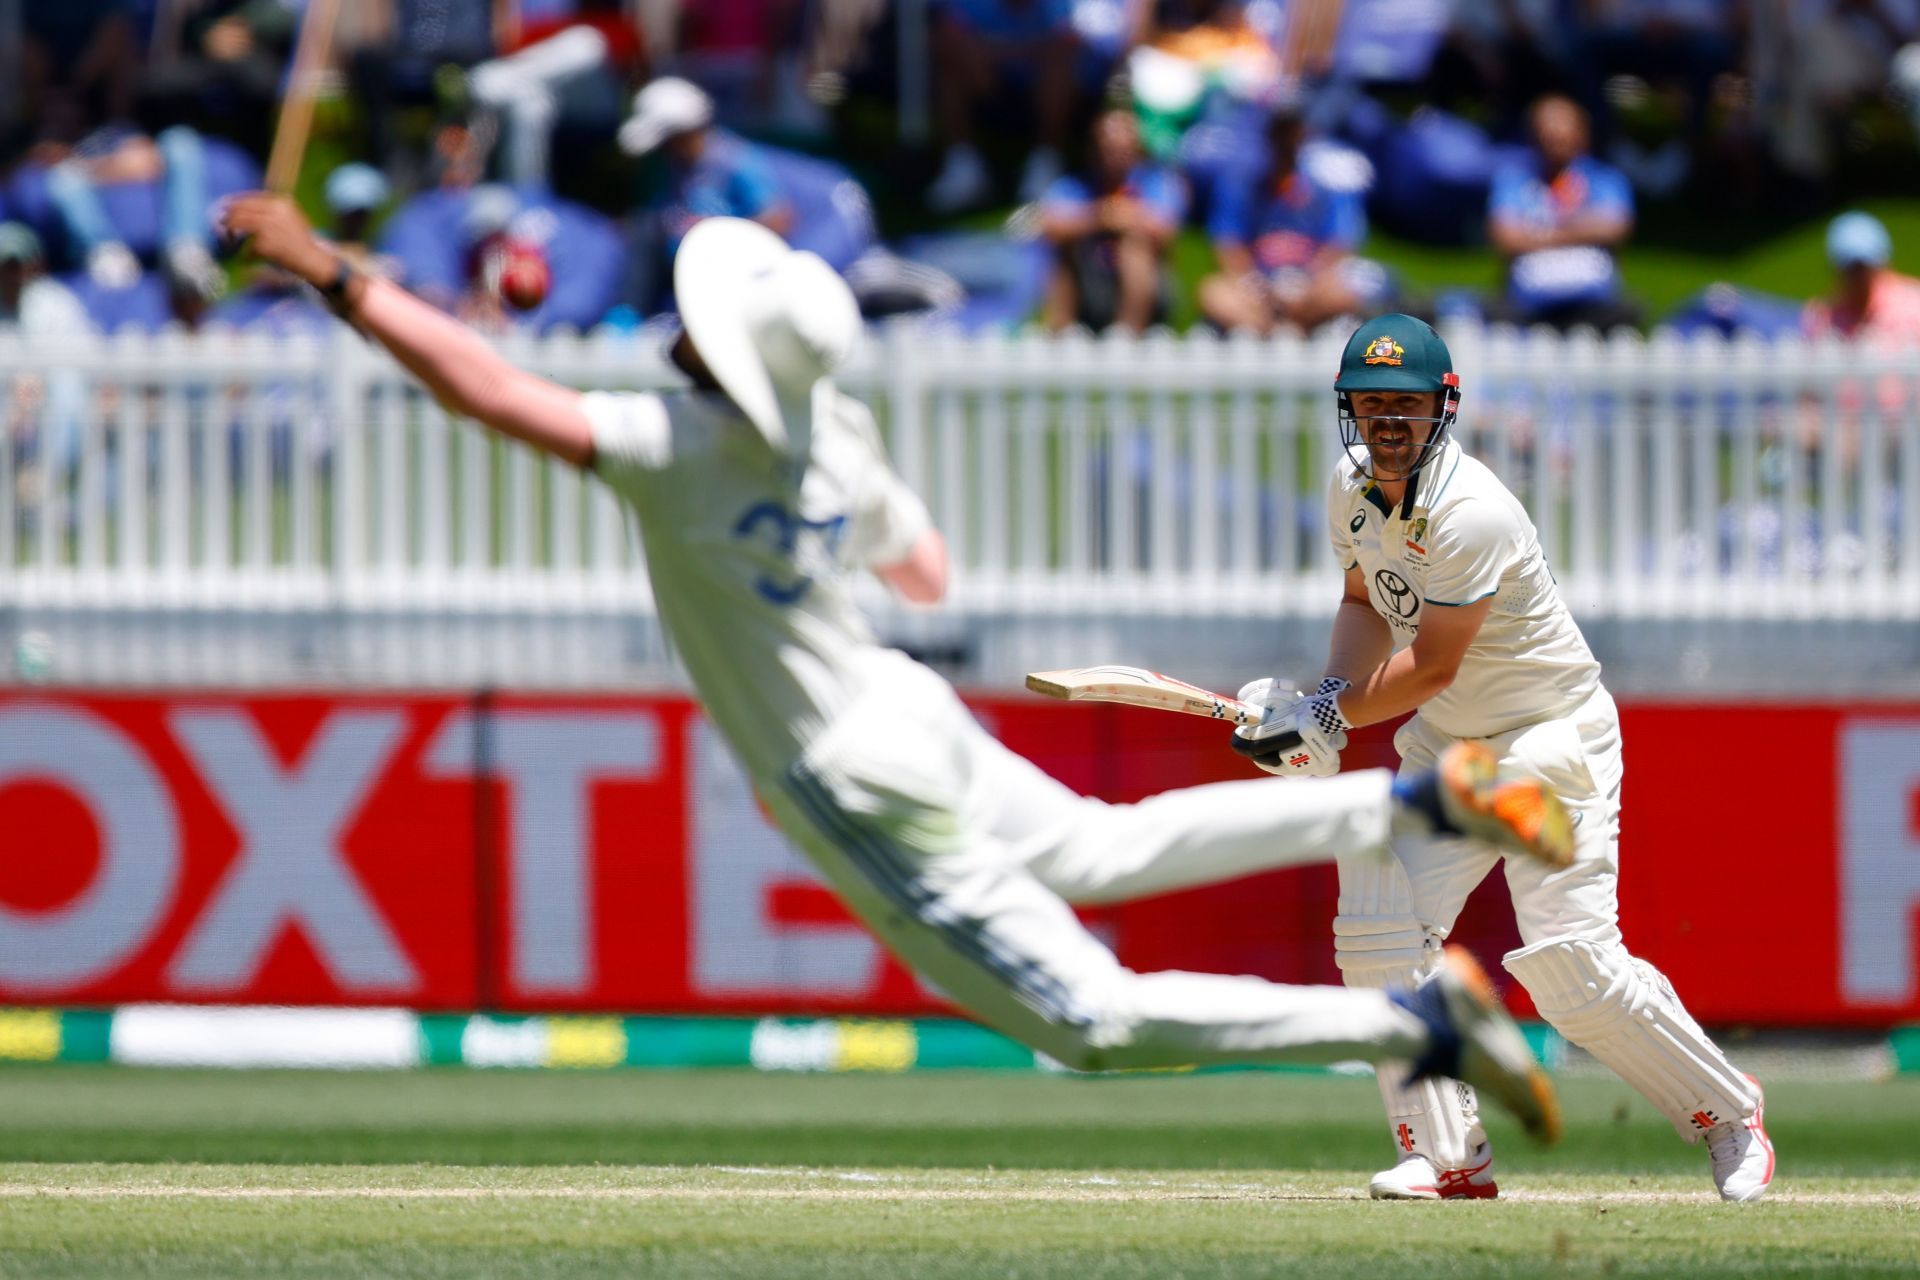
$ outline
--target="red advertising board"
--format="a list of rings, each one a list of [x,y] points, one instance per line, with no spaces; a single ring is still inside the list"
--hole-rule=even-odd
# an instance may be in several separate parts
[[[766,819],[713,733],[685,697],[102,695],[31,691],[0,694],[0,1004],[109,1004],[156,1000],[646,1012],[922,1012],[939,1005],[854,924]],[[1671,977],[1705,1022],[1873,1025],[1920,1017],[1920,707],[1648,705],[1624,708],[1627,772],[1621,908],[1629,944]],[[1330,942],[1334,873],[1322,866],[1134,903],[1088,915],[1132,967],[1251,972],[1294,981],[1336,981]],[[1004,740],[1077,789],[1115,800],[1244,774],[1213,723],[1132,710],[993,696],[973,705]],[[1517,944],[1499,876],[1480,887],[1454,935],[1491,957]],[[1351,764],[1392,763],[1386,733],[1366,731],[1348,754]]]

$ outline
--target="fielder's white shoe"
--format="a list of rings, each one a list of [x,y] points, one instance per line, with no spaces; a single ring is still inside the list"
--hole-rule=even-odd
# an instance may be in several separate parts
[[[1497,1198],[1498,1190],[1492,1169],[1493,1160],[1490,1143],[1483,1143],[1472,1153],[1468,1167],[1441,1170],[1425,1154],[1409,1153],[1392,1168],[1376,1174],[1368,1185],[1373,1199],[1405,1200],[1486,1199]]]
[[[1715,1181],[1723,1200],[1734,1202],[1754,1201],[1765,1195],[1771,1183],[1775,1166],[1775,1152],[1764,1127],[1764,1098],[1751,1117],[1721,1123],[1708,1130],[1706,1136]],[[1748,1074],[1747,1079],[1759,1090],[1759,1082]]]

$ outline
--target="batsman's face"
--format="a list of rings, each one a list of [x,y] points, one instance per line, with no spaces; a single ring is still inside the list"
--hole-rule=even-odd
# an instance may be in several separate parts
[[[1380,479],[1394,479],[1408,476],[1419,463],[1423,446],[1431,436],[1441,411],[1441,393],[1358,391],[1350,395],[1360,434],[1369,452],[1373,474]]]

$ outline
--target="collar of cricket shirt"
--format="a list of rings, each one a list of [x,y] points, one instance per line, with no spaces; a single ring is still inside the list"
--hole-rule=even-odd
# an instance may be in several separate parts
[[[1397,512],[1389,503],[1377,480],[1367,480],[1362,493],[1369,503],[1390,521],[1396,518],[1403,520],[1409,519],[1414,515],[1416,498],[1421,486],[1421,479],[1427,469],[1423,467],[1409,478],[1406,490]]]

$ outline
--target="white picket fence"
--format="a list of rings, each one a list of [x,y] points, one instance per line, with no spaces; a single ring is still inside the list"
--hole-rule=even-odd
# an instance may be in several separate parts
[[[0,335],[0,609],[94,611],[646,614],[651,608],[643,567],[625,515],[603,487],[451,421],[376,350],[343,331],[327,340],[168,336],[38,344]],[[1327,613],[1338,594],[1320,508],[1339,442],[1330,389],[1338,342],[941,336],[904,328],[874,337],[843,381],[877,408],[901,472],[926,496],[956,555],[953,609],[965,614],[1263,616]],[[1465,387],[1463,440],[1527,501],[1558,579],[1582,614],[1621,617],[1920,619],[1920,355],[1793,343],[1461,333],[1450,335]],[[650,387],[670,381],[657,348],[630,337],[517,343],[510,353],[527,366],[581,387]]]

